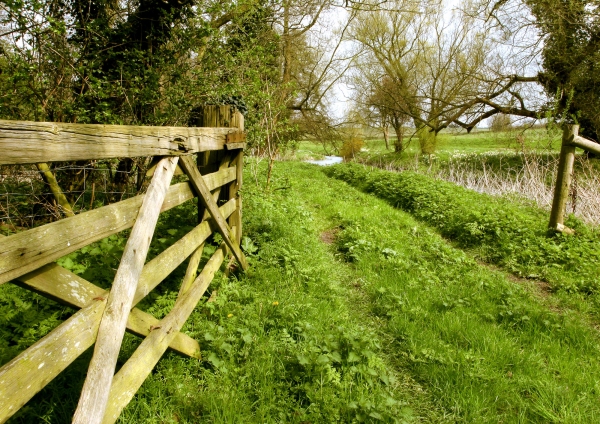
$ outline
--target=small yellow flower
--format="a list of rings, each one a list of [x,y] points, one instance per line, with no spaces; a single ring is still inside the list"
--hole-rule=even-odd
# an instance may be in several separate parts
[[[229,318],[233,317],[233,313],[232,315],[231,313],[226,316]]]
[[[279,304],[279,302],[277,301],[275,301],[271,304],[274,306],[278,306]]]

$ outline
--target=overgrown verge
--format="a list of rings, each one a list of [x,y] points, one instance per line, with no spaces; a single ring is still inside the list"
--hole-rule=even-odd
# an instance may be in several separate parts
[[[320,177],[316,168],[287,164],[279,173],[288,175],[295,189],[301,192],[314,211],[314,216],[336,231],[336,239],[331,249],[353,274],[348,284],[365,295],[364,305],[370,310],[377,334],[385,341],[384,349],[396,369],[409,372],[433,399],[435,406],[443,408],[447,421],[463,423],[585,423],[598,421],[600,417],[598,403],[600,368],[598,334],[578,311],[556,311],[550,298],[540,298],[518,283],[511,281],[504,273],[492,271],[443,239],[435,230],[374,196],[362,193],[340,181]]]
[[[412,171],[454,183],[479,192],[495,195],[507,195],[533,202],[539,207],[549,210],[551,206],[558,163],[558,152],[537,151],[517,152],[491,150],[487,152],[471,153],[452,153],[444,152],[439,156],[399,156],[394,154],[378,155],[365,155],[355,158],[356,162],[390,171]],[[600,225],[600,193],[598,192],[600,163],[597,159],[589,159],[584,155],[576,155],[572,187],[566,209],[584,221],[593,225]]]
[[[272,192],[266,193],[248,177],[244,194],[244,247],[251,266],[248,274],[226,277],[220,272],[183,330],[201,343],[202,362],[166,353],[119,420],[123,423],[229,423],[478,422],[597,422],[599,418],[600,346],[598,335],[576,311],[557,312],[497,271],[491,271],[445,241],[428,226],[381,200],[327,177],[317,168],[304,163],[275,164]],[[76,404],[91,352],[87,353],[32,400],[11,422],[68,422]],[[2,335],[1,344],[22,348],[65,317],[47,318],[60,307],[42,298],[24,299],[26,306],[6,299],[7,288],[21,290],[8,284],[0,286],[0,318],[9,311],[40,311],[18,329]],[[62,259],[60,263],[98,283],[110,284],[121,250],[122,235]],[[195,223],[194,204],[162,214],[151,254],[176,239]],[[185,264],[142,307],[159,318],[168,313],[174,301]],[[139,339],[127,335],[119,361],[119,367],[139,344]],[[212,240],[205,253],[209,254],[219,240]],[[263,182],[265,163],[257,171]],[[329,229],[327,238],[318,237]]]
[[[164,356],[120,418],[123,423],[242,423],[413,422],[435,407],[421,407],[418,400],[422,393],[412,393],[405,389],[403,377],[388,362],[380,339],[357,309],[351,289],[346,285],[347,271],[318,239],[320,225],[295,191],[282,190],[266,193],[249,184],[244,193],[244,247],[251,266],[247,274],[227,277],[219,271],[205,296],[182,330],[200,342],[203,361],[197,361],[169,352]],[[7,361],[65,319],[71,313],[51,301],[6,283],[0,287],[1,346],[2,362]],[[89,350],[25,406],[10,422],[68,422],[75,408],[91,354]],[[63,258],[58,263],[100,285],[109,286],[119,261],[127,234],[118,234]],[[150,256],[174,242],[196,222],[195,205],[191,202],[161,215]],[[138,306],[161,319],[174,305],[185,263]],[[137,337],[126,335],[118,363],[119,368],[140,344]],[[205,260],[219,243],[218,237],[205,247]]]
[[[491,196],[475,192],[456,185],[411,172],[394,173],[370,168],[355,164],[344,164],[327,168],[324,172],[330,176],[344,181],[366,192],[371,193],[412,214],[419,219],[438,229],[443,236],[455,242],[462,248],[474,249],[478,257],[487,262],[499,265],[521,276],[547,281],[553,290],[591,294],[600,291],[600,279],[597,268],[600,258],[600,237],[597,230],[591,229],[570,216],[567,225],[576,229],[577,234],[573,236],[558,235],[547,237],[547,213],[536,208],[516,204],[505,198]]]

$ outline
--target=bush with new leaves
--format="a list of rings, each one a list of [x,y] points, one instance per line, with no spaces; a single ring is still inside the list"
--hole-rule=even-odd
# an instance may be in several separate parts
[[[345,162],[351,160],[360,152],[364,145],[362,138],[353,136],[346,140],[340,150],[340,154],[343,158]]]

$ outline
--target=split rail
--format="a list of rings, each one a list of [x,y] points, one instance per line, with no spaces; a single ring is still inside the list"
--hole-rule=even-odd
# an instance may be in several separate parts
[[[0,284],[12,282],[79,310],[47,335],[0,368],[0,423],[7,420],[94,343],[94,351],[73,421],[86,424],[115,422],[164,353],[169,348],[191,358],[200,358],[200,347],[197,341],[180,331],[230,252],[244,271],[248,265],[240,248],[242,207],[239,192],[242,182],[243,152],[244,147],[243,116],[227,107],[205,107],[205,119],[217,124],[225,122],[229,127],[156,127],[64,124],[32,122],[0,121],[0,163],[9,165],[118,158],[155,157],[151,181],[145,194],[1,238],[0,247]],[[111,290],[105,290],[54,263],[60,258],[85,246],[127,229],[131,229]],[[146,258],[160,213],[189,201],[198,196],[200,224],[146,264]],[[161,320],[136,308],[137,304],[188,258],[189,262],[173,309]],[[117,358],[126,330],[145,339],[115,375]],[[204,243],[215,231],[221,234],[223,242],[203,268],[199,269]],[[173,174],[186,174],[189,181],[171,185]],[[217,199],[226,199],[219,208]]]

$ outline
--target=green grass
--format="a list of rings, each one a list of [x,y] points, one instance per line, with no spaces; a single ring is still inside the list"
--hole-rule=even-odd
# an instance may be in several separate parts
[[[595,295],[600,293],[600,282],[596,265],[600,259],[600,236],[597,229],[589,228],[570,215],[568,225],[578,230],[575,236],[555,235],[550,238],[547,234],[547,212],[533,207],[515,203],[508,199],[475,192],[431,177],[410,172],[397,173],[368,168],[354,163],[329,167],[325,171],[328,175],[345,181],[368,193],[372,193],[396,206],[413,214],[421,220],[436,228],[443,236],[455,242],[461,247],[473,251],[479,259],[502,266],[518,275],[541,279],[549,283],[553,289]]]
[[[529,151],[536,150],[556,153],[560,148],[560,135],[556,131],[550,132],[543,129],[535,129],[521,130],[516,129],[505,132],[493,132],[486,130],[475,130],[469,134],[463,132],[459,133],[452,133],[448,131],[443,131],[438,135],[435,155],[438,161],[445,161],[455,154],[477,154],[489,152],[501,152],[509,154],[525,150]],[[383,138],[369,138],[364,141],[365,145],[364,151],[360,156],[363,160],[378,161],[385,163],[399,162],[412,164],[420,155],[420,151],[418,139],[415,134],[412,138],[409,129],[403,141],[407,147],[403,154],[393,153],[393,138],[390,139],[390,147],[392,151],[386,149]],[[322,144],[311,141],[300,141],[293,157],[298,160],[304,160],[309,157],[317,157],[334,153],[331,149],[325,149]],[[525,144],[520,144],[517,140],[517,136],[522,136]]]
[[[325,175],[317,166],[290,162],[275,164],[273,190],[265,193],[248,174],[244,191],[244,245],[251,267],[248,273],[226,277],[220,272],[183,330],[201,342],[203,361],[195,361],[169,353],[163,358],[119,420],[124,423],[246,423],[457,422],[474,423],[551,422],[588,423],[600,420],[600,350],[596,331],[578,310],[557,310],[552,296],[542,296],[529,285],[511,280],[508,275],[477,263],[471,256],[442,238],[436,229],[384,201]],[[74,409],[90,352],[41,392],[11,422],[67,422]],[[0,287],[0,317],[36,309],[27,323],[30,329],[40,328],[52,313],[52,301],[30,297],[28,307],[18,303],[20,289],[7,284]],[[163,215],[153,249],[168,244],[195,221],[193,203]],[[143,307],[160,317],[171,307],[181,274],[181,269]],[[91,256],[93,249],[70,257],[72,268],[92,276],[95,262],[107,267]],[[15,346],[19,339],[39,337],[42,333],[16,327],[16,317],[8,344]],[[137,347],[139,338],[126,337],[119,364]],[[264,181],[264,162],[259,170],[259,181]],[[110,278],[99,272],[96,278]]]

